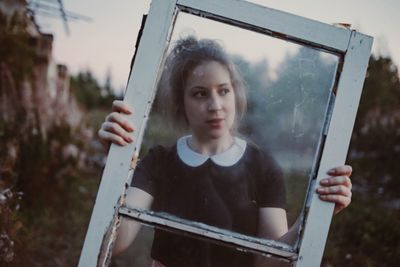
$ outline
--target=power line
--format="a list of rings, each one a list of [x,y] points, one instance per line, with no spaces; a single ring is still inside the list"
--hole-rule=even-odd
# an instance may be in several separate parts
[[[35,15],[46,17],[55,18],[61,18],[63,22],[66,33],[69,35],[70,29],[69,31],[68,21],[73,21],[82,20],[88,22],[92,21],[91,18],[80,14],[65,10],[62,0],[32,0],[28,2],[27,9]]]

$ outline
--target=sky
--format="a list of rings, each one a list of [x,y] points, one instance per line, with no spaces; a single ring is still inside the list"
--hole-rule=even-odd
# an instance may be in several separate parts
[[[101,83],[105,81],[107,74],[110,74],[115,89],[119,91],[125,89],[130,67],[130,62],[134,52],[134,48],[141,21],[142,15],[148,12],[150,0],[121,0],[117,1],[101,0],[64,0],[64,6],[66,10],[90,17],[92,22],[79,21],[69,22],[70,35],[66,34],[61,19],[54,19],[37,16],[37,20],[42,32],[54,34],[53,55],[56,62],[67,66],[72,74],[76,74],[80,71],[90,70]],[[275,9],[298,15],[329,24],[336,23],[349,23],[355,29],[363,33],[374,37],[373,52],[376,55],[390,56],[398,67],[400,64],[400,32],[397,28],[400,24],[400,1],[394,0],[367,1],[363,0],[338,0],[334,1],[318,0],[252,0],[252,2]],[[274,51],[277,56],[287,52]],[[280,58],[276,58],[274,62],[279,62]]]

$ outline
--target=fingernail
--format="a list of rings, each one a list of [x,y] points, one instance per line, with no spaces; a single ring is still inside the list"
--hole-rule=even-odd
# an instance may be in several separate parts
[[[124,108],[126,113],[128,114],[132,114],[133,112],[133,110],[129,107],[125,106]]]
[[[325,191],[325,189],[320,187],[318,189],[317,187],[317,192],[320,193],[326,192]]]
[[[337,173],[336,169],[331,169],[326,173],[330,175],[335,175]]]
[[[125,122],[124,124],[126,129],[130,132],[134,131],[134,129],[132,125],[128,122]]]
[[[325,185],[329,184],[328,183],[328,180],[324,179],[320,181],[320,184]]]

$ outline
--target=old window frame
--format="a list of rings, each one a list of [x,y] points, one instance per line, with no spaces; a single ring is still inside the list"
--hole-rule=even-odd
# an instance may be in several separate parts
[[[133,122],[137,130],[132,134],[136,143],[123,147],[111,145],[78,266],[106,266],[111,256],[110,252],[118,224],[118,216],[122,214],[132,217],[144,223],[173,231],[190,233],[198,236],[256,252],[275,255],[290,260],[297,267],[319,266],[321,261],[333,212],[334,205],[320,200],[314,189],[316,184],[323,178],[330,167],[344,164],[362,88],[372,44],[372,37],[348,29],[340,28],[287,13],[243,1],[225,0],[153,0],[146,22],[140,44],[137,49],[134,63],[132,67],[124,101],[135,108],[134,113],[126,117]],[[212,227],[203,230],[200,226],[183,221],[161,217],[148,211],[129,209],[123,206],[123,198],[127,181],[132,174],[131,161],[140,149],[142,138],[155,93],[159,70],[165,56],[175,19],[180,11],[202,16],[286,40],[331,52],[340,56],[342,60],[338,70],[338,76],[335,86],[336,96],[327,109],[319,159],[314,177],[310,182],[307,198],[302,217],[302,225],[299,233],[301,237],[300,242],[293,247],[275,241],[254,239],[239,235],[231,237]]]

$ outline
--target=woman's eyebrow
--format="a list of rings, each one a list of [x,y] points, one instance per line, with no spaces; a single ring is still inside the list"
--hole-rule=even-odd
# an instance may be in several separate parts
[[[196,89],[208,90],[208,88],[204,86],[199,85],[195,85],[191,87],[190,86],[189,90],[198,90]]]
[[[232,85],[228,82],[224,82],[226,83],[222,83],[217,86],[219,87],[227,86]]]
[[[200,85],[195,85],[191,87],[190,86],[189,90],[193,90],[200,89],[205,90],[209,90],[211,89],[206,86]],[[220,87],[231,86],[231,83],[229,82],[223,82],[225,83],[218,84],[217,87]]]

